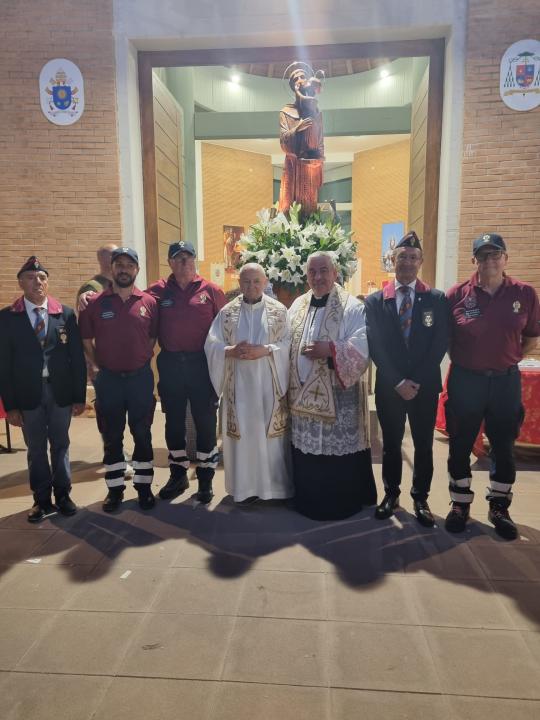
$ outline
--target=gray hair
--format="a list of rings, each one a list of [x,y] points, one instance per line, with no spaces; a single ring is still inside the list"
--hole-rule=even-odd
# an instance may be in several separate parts
[[[259,264],[254,262],[250,262],[242,266],[239,273],[239,278],[241,278],[244,271],[253,270],[257,271],[261,274],[266,278],[266,273],[263,267]]]
[[[337,271],[339,270],[338,264],[334,254],[332,252],[324,251],[316,251],[308,256],[306,266],[306,271],[310,263],[313,258],[321,257],[328,258],[333,268]]]

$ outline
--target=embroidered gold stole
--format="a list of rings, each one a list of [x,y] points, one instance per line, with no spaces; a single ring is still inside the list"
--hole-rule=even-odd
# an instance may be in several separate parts
[[[336,413],[333,389],[333,377],[328,367],[327,358],[314,360],[311,370],[303,385],[300,381],[297,362],[312,295],[312,291],[308,291],[299,301],[300,305],[291,325],[292,339],[290,356],[291,362],[289,389],[289,404],[291,413],[298,415],[309,416],[314,419],[326,422],[336,422]],[[338,340],[339,329],[342,322],[348,295],[338,284],[334,284],[326,305],[318,339],[322,341],[334,342]]]
[[[268,361],[271,369],[274,397],[273,409],[267,431],[267,438],[273,438],[284,435],[287,429],[288,423],[287,389],[280,387],[277,370],[274,357],[271,353],[267,358],[260,358]],[[235,375],[235,358],[225,358],[225,376],[223,394],[227,400],[227,435],[232,438],[237,439],[241,438],[236,412]],[[275,344],[283,339],[285,333],[287,317],[287,310],[281,303],[267,296],[262,296],[267,319],[269,344]],[[227,345],[234,345],[236,341],[236,331],[239,321],[242,303],[241,294],[231,302],[222,312],[222,325],[224,339]],[[253,399],[255,408],[257,399]]]

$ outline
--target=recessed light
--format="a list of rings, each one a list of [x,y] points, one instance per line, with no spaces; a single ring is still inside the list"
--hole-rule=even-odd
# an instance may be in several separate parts
[[[231,82],[237,84],[240,82],[240,75],[236,73],[235,73],[231,75]]]
[[[389,76],[389,72],[388,69],[384,68],[380,70],[380,78],[383,79]]]

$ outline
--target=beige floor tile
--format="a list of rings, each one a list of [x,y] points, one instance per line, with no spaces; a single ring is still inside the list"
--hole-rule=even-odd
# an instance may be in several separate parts
[[[237,618],[225,664],[223,679],[239,681],[278,684],[290,684],[293,677],[296,685],[326,686],[327,682],[327,653],[324,622],[259,618]]]
[[[233,618],[202,615],[160,615],[149,615],[140,627],[133,633],[132,642],[120,668],[119,674],[137,676],[216,680],[220,677],[234,622]]]
[[[28,530],[30,526],[27,520],[28,511],[33,504],[31,500],[16,501],[8,502],[2,499],[0,502],[0,528],[6,528],[24,530]],[[48,521],[43,521],[41,527],[45,526]]]
[[[405,568],[406,574],[420,574],[444,578],[461,579],[484,579],[485,575],[479,563],[465,542],[458,542],[444,530],[434,530],[431,535],[419,538],[416,544],[409,544],[407,548],[407,557]]]
[[[33,557],[39,552],[40,554],[43,545],[56,534],[56,530],[37,527],[24,531],[5,528],[0,529],[0,564],[5,565],[21,562]]]
[[[515,700],[450,696],[448,700],[453,713],[452,720],[510,720],[537,720],[540,716],[540,701],[530,700]]]
[[[514,625],[517,629],[527,630],[540,631],[540,583],[534,583],[514,581],[493,581],[492,583],[495,590],[513,621]]]
[[[39,610],[17,609],[2,609],[0,613],[0,670],[12,670],[26,653],[42,635],[46,633],[54,619],[56,613]]]
[[[0,585],[0,607],[44,609],[59,610],[63,608],[84,581],[90,569],[88,566],[75,566],[71,567],[24,563],[12,567],[3,579]]]
[[[444,692],[469,695],[531,698],[540,699],[539,668],[532,660],[530,653],[518,631],[436,628],[426,628],[425,630],[441,680]]]
[[[408,577],[397,575],[388,575],[377,582],[353,587],[349,586],[334,575],[327,575],[328,599],[328,619],[337,620],[400,624],[418,624],[418,617],[409,588]]]
[[[430,652],[421,627],[416,627],[359,623],[329,623],[328,632],[330,648],[330,685],[336,687],[427,692],[440,692],[440,684],[434,669]]]
[[[60,675],[9,673],[0,684],[0,717],[5,720],[90,720],[110,681],[108,678],[70,675]]]
[[[495,546],[474,546],[472,551],[488,577],[495,580],[517,580],[540,581],[540,554],[536,546],[529,546],[522,543],[512,544],[502,541]]]
[[[422,718],[429,720],[455,720],[451,714],[447,699],[443,696],[416,693],[373,691],[331,689],[331,720],[415,720]]]
[[[534,659],[539,669],[540,669],[540,632],[528,631],[521,631],[521,635]]]
[[[321,573],[265,571],[251,571],[246,578],[237,614],[247,616],[310,619],[325,619],[327,615],[326,603],[325,576]]]
[[[23,671],[105,675],[114,673],[123,656],[130,639],[140,623],[141,616],[130,614],[91,612],[60,612],[56,616],[46,632],[17,665],[17,669]]]
[[[209,720],[211,707],[216,690],[213,683],[196,681],[140,678],[114,678],[104,698],[92,720],[165,720]]]
[[[214,576],[204,569],[198,568],[171,568],[167,572],[158,594],[152,606],[152,613],[206,614],[211,615],[235,615],[243,585],[243,578],[222,578]]]
[[[151,568],[139,565],[125,566],[103,561],[87,575],[84,582],[80,585],[65,605],[65,609],[78,610],[132,612],[142,612],[150,608],[158,592],[166,572],[164,568]]]
[[[424,577],[411,577],[410,581],[420,621],[424,625],[459,627],[468,627],[514,629],[514,625],[499,596],[495,593],[488,580],[467,580],[455,581]]]
[[[234,682],[222,682],[219,687],[211,720],[240,720],[247,717],[253,720],[329,720],[328,710],[329,692],[326,688],[293,687],[282,685],[273,685],[253,683],[246,684]]]

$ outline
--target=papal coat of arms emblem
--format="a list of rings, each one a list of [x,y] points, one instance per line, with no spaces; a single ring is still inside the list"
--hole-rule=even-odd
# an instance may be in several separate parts
[[[49,62],[44,66],[40,74],[40,85],[41,105],[43,113],[51,122],[61,125],[71,124],[80,118],[84,107],[84,89],[82,76],[78,68],[71,61],[64,59],[58,59]]]
[[[514,110],[523,111],[533,109],[540,104],[540,42],[533,40],[523,40],[515,43],[507,49],[501,61],[500,74],[500,91],[501,97],[506,105]]]

